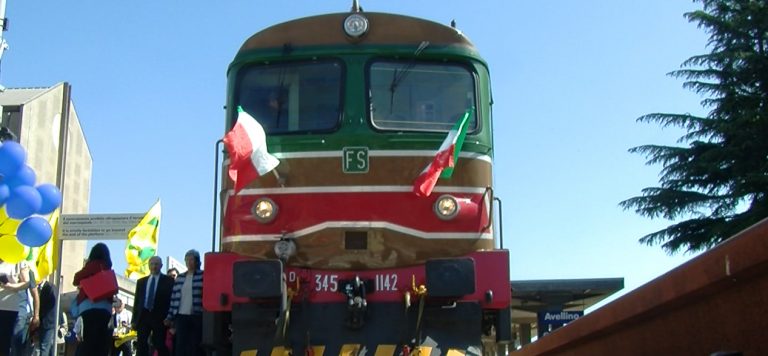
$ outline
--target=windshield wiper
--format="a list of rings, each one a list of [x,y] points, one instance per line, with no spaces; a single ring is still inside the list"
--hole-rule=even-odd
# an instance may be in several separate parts
[[[390,114],[394,113],[393,112],[394,102],[394,94],[396,90],[399,85],[415,65],[416,63],[416,58],[430,45],[429,41],[422,41],[414,53],[414,56],[410,62],[403,69],[398,72],[397,67],[393,72],[393,77],[389,87],[390,95]]]

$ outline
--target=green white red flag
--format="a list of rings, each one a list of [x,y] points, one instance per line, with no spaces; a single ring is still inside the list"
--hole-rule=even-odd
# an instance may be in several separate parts
[[[469,120],[472,110],[470,109],[454,125],[441,145],[432,161],[421,173],[414,182],[413,189],[414,194],[424,197],[430,195],[439,178],[450,178],[466,135]]]
[[[267,148],[265,131],[257,121],[240,107],[238,107],[238,119],[233,129],[226,134],[223,140],[226,149],[229,154],[229,165],[228,174],[235,184],[235,194],[254,180],[270,172],[279,164],[279,160],[268,152]]]

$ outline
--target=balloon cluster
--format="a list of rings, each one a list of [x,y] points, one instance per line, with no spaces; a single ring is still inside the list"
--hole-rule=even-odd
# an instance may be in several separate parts
[[[48,242],[52,234],[52,229],[47,219],[39,215],[46,215],[51,213],[61,205],[62,197],[60,190],[53,184],[42,184],[35,186],[36,180],[36,175],[33,169],[26,164],[27,153],[21,145],[14,141],[4,141],[0,147],[0,235],[0,259],[12,263],[20,261],[25,255],[25,246],[30,248],[42,246]]]

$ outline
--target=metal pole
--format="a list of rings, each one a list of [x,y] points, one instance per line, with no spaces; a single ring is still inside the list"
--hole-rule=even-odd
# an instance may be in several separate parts
[[[0,59],[1,61],[4,51],[8,48],[8,44],[4,37],[3,32],[7,30],[7,26],[8,24],[7,20],[5,16],[6,12],[6,0],[0,0]],[[0,84],[0,93],[6,89]]]
[[[494,200],[498,202],[499,210],[498,223],[499,221],[499,231],[500,249],[504,249],[503,236],[503,221],[502,206],[502,202],[500,198],[494,196]]]
[[[219,164],[219,153],[220,151],[219,146],[224,140],[220,139],[215,142],[215,158],[214,177],[213,200],[213,208],[212,237],[212,241],[211,252],[216,252],[216,238],[217,218],[219,194],[218,190]]]
[[[64,82],[62,92],[62,101],[60,122],[59,135],[59,145],[57,161],[57,175],[56,184],[60,189],[62,196],[62,202],[60,208],[59,222],[63,216],[66,189],[64,190],[67,143],[69,121],[69,117],[71,94],[71,87],[69,83]],[[63,277],[61,273],[63,250],[63,242],[60,238],[60,224],[57,223],[56,229],[53,236],[57,238],[54,242],[57,254],[56,266],[54,278],[58,292],[55,308],[55,330],[58,330],[61,310],[61,300],[63,289]],[[58,347],[54,341],[54,355],[58,355]]]
[[[2,32],[3,31],[6,30],[6,21],[5,17],[6,9],[6,0],[0,0],[0,28],[2,31],[0,31],[0,39],[4,38],[3,37]]]

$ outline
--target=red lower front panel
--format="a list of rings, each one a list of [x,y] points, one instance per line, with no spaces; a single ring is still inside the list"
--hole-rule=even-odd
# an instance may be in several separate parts
[[[322,303],[345,302],[347,298],[340,290],[345,281],[353,280],[356,276],[372,285],[372,290],[367,291],[367,299],[369,303],[384,302],[398,302],[404,300],[406,292],[413,294],[414,282],[417,287],[425,284],[425,269],[424,264],[410,267],[374,270],[350,271],[309,269],[288,267],[284,270],[288,288],[295,293],[294,300],[306,300],[311,303]],[[508,251],[504,250],[474,252],[466,256],[475,262],[475,292],[460,299],[466,301],[477,301],[485,309],[499,309],[508,308],[511,297],[509,273]],[[249,299],[233,296],[233,262],[250,259],[234,253],[207,253],[205,257],[205,273],[203,293],[203,304],[206,311],[215,312],[231,310],[233,303],[246,303]],[[489,301],[488,294],[493,296]]]
[[[440,193],[427,198],[419,197],[410,192],[328,192],[328,193],[259,194],[240,194],[227,198],[222,241],[247,240],[256,237],[279,236],[283,234],[298,237],[303,231],[329,222],[370,222],[370,221],[383,221],[393,225],[422,232],[437,233],[484,233],[488,228],[487,195],[482,193],[449,193],[460,201],[462,206],[457,217],[451,220],[442,220],[434,213],[434,202],[440,197]],[[259,198],[271,198],[280,209],[274,220],[267,224],[260,223],[252,216],[252,206]],[[408,213],[403,213],[406,206]],[[242,236],[249,236],[246,240]]]

